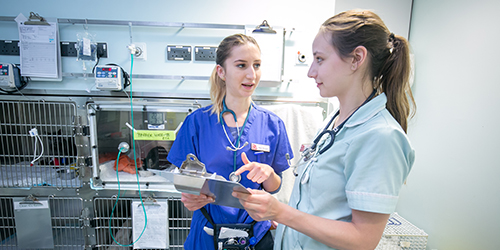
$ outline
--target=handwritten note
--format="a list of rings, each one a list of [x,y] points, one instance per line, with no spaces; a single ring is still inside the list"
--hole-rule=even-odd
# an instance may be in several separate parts
[[[171,130],[159,130],[161,131],[153,130],[136,130],[134,134],[134,140],[149,140],[170,141],[174,141],[175,139],[175,131]]]

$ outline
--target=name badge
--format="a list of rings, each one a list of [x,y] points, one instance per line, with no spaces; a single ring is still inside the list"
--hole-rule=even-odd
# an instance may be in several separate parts
[[[251,143],[251,150],[255,151],[270,152],[270,147],[269,145],[265,145],[261,144]]]
[[[300,148],[300,152],[302,152],[307,148],[311,147],[312,144],[302,144]]]

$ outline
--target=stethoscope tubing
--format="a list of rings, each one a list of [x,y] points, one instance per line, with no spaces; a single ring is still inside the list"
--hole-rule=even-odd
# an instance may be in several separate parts
[[[223,101],[223,109],[220,114],[220,122],[221,124],[226,137],[230,144],[231,145],[226,147],[227,150],[233,151],[233,171],[236,171],[237,154],[237,150],[238,151],[242,149],[247,145],[248,145],[248,141],[242,146],[240,148],[240,142],[242,134],[247,122],[250,115],[252,104],[250,104],[247,115],[245,119],[244,123],[240,131],[239,129],[236,115],[234,111],[230,109],[228,109],[225,103],[225,98]],[[238,135],[235,144],[232,143],[227,132],[224,124],[223,115],[223,114],[227,112],[228,112],[232,114],[236,125]]]
[[[307,148],[302,152],[301,157],[298,164],[303,160],[308,161],[313,158],[317,156],[322,154],[328,150],[333,146],[337,133],[341,130],[346,123],[354,114],[360,108],[367,103],[374,97],[376,93],[376,89],[374,89],[368,98],[348,117],[341,124],[331,130],[327,130],[333,122],[340,113],[340,108],[334,115],[320,133],[315,137],[311,146]],[[321,139],[325,134],[329,134],[331,138],[327,145],[318,147],[318,143],[322,140]],[[297,172],[296,174],[297,164],[294,169],[294,173],[297,177]],[[308,163],[305,169],[309,167],[310,163]],[[326,137],[325,141],[328,139]]]

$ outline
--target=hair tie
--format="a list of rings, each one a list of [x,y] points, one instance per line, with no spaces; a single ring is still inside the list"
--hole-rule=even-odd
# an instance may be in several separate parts
[[[389,52],[392,54],[393,51],[397,44],[396,45],[395,37],[394,33],[390,33],[388,41],[389,45],[390,43],[389,48]]]
[[[395,39],[395,37],[394,33],[392,33],[389,35],[389,39],[390,41]]]

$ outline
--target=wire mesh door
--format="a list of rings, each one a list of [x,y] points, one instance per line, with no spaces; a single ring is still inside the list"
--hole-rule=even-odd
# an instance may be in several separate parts
[[[7,187],[31,187],[36,186],[75,187],[81,187],[77,162],[77,150],[74,133],[76,108],[73,102],[52,102],[40,100],[41,101],[0,101],[0,188]]]
[[[85,241],[80,216],[83,206],[83,202],[81,198],[75,197],[49,197],[48,200],[51,213],[51,220],[54,245],[54,249],[85,249]],[[18,249],[14,211],[13,198],[5,197],[0,197],[0,236],[1,238],[0,249]],[[32,225],[36,227],[36,221]]]
[[[99,249],[131,249],[134,247],[119,246],[122,245],[128,245],[133,242],[132,235],[132,213],[131,206],[134,199],[128,198],[121,198],[117,200],[110,198],[96,198],[94,201],[96,228],[96,247]],[[169,249],[183,249],[183,244],[188,235],[191,221],[192,213],[184,207],[179,198],[168,198],[168,211]],[[111,217],[112,210],[114,216]],[[116,208],[113,210],[116,202]]]

